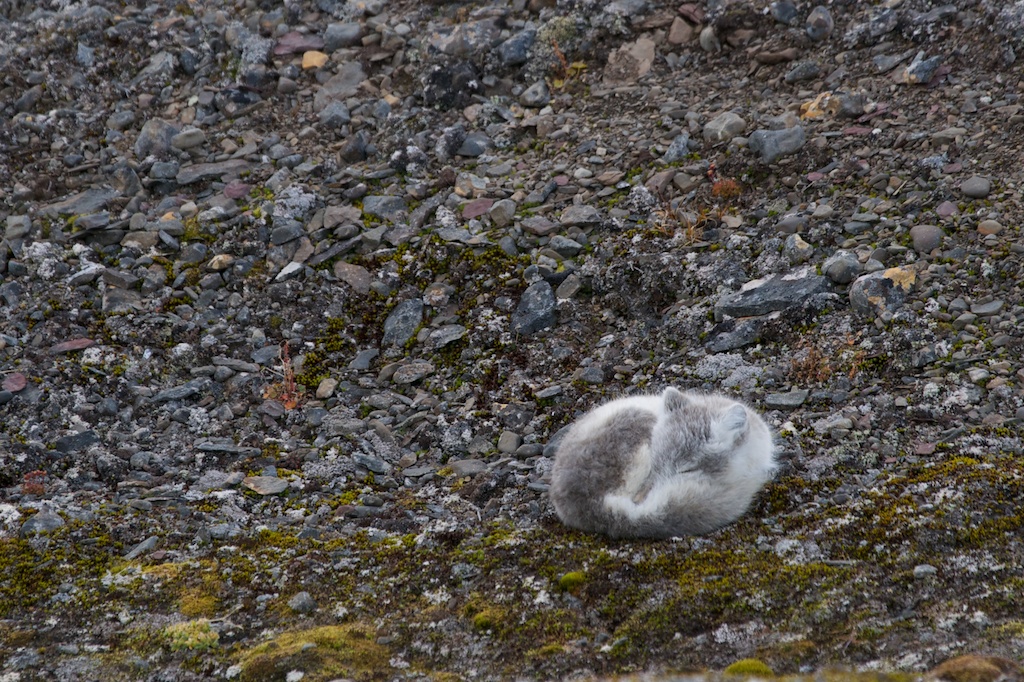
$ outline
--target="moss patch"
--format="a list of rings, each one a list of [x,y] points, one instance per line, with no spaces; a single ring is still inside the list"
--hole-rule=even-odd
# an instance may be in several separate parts
[[[353,624],[338,626],[323,626],[306,630],[286,632],[241,654],[237,661],[242,669],[241,682],[268,682],[282,679],[289,671],[297,670],[305,673],[304,681],[317,682],[345,677],[360,681],[386,680],[392,676],[392,670],[389,661],[390,654],[387,648],[374,642],[374,632],[367,626]]]

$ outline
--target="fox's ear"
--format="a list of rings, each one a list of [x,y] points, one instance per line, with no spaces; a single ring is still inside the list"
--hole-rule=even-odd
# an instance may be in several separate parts
[[[737,435],[746,430],[748,418],[747,411],[743,405],[735,404],[726,411],[722,416],[720,422],[720,427],[724,432]]]
[[[674,411],[682,408],[686,405],[688,398],[681,392],[673,387],[667,387],[663,393],[663,397],[666,407],[670,411]]]

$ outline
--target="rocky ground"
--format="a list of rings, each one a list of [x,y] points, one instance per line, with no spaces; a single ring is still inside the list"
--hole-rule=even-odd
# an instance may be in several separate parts
[[[1024,636],[1022,284],[1022,1],[767,2],[294,0],[0,1],[0,680],[536,679],[713,670],[753,656],[781,674],[839,669],[914,674],[967,651],[1021,659]],[[555,518],[545,494],[559,432],[604,398],[670,386],[725,391],[758,407],[776,432],[783,466],[742,521],[707,537],[621,543],[566,530]]]

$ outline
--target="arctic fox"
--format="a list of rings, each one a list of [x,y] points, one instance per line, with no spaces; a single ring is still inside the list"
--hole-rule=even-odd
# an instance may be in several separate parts
[[[615,538],[660,538],[707,533],[739,518],[747,509],[757,491],[772,477],[776,464],[772,433],[759,415],[743,404],[719,394],[684,393],[670,386],[660,395],[635,396],[613,400],[587,413],[572,426],[556,450],[549,495],[559,517],[566,525],[590,532],[600,532]]]

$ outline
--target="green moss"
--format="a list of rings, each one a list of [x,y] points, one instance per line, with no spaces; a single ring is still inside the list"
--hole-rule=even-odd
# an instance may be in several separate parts
[[[724,673],[730,675],[749,677],[755,676],[760,677],[774,677],[774,673],[768,665],[757,659],[748,658],[737,661],[725,668]]]
[[[581,571],[572,571],[564,574],[559,578],[558,583],[559,587],[564,591],[571,592],[578,588],[586,582],[586,574]]]
[[[171,625],[163,630],[163,634],[172,651],[188,650],[193,651],[206,651],[216,648],[219,643],[219,634],[211,628],[210,622],[206,619],[199,619]]]
[[[351,624],[316,627],[311,629],[285,632],[266,642],[241,653],[237,659],[242,671],[239,679],[243,682],[278,682],[288,671],[297,670],[305,673],[304,682],[319,682],[343,677],[361,681],[385,680],[391,678],[390,654],[387,648],[375,642],[373,630],[366,625]]]

